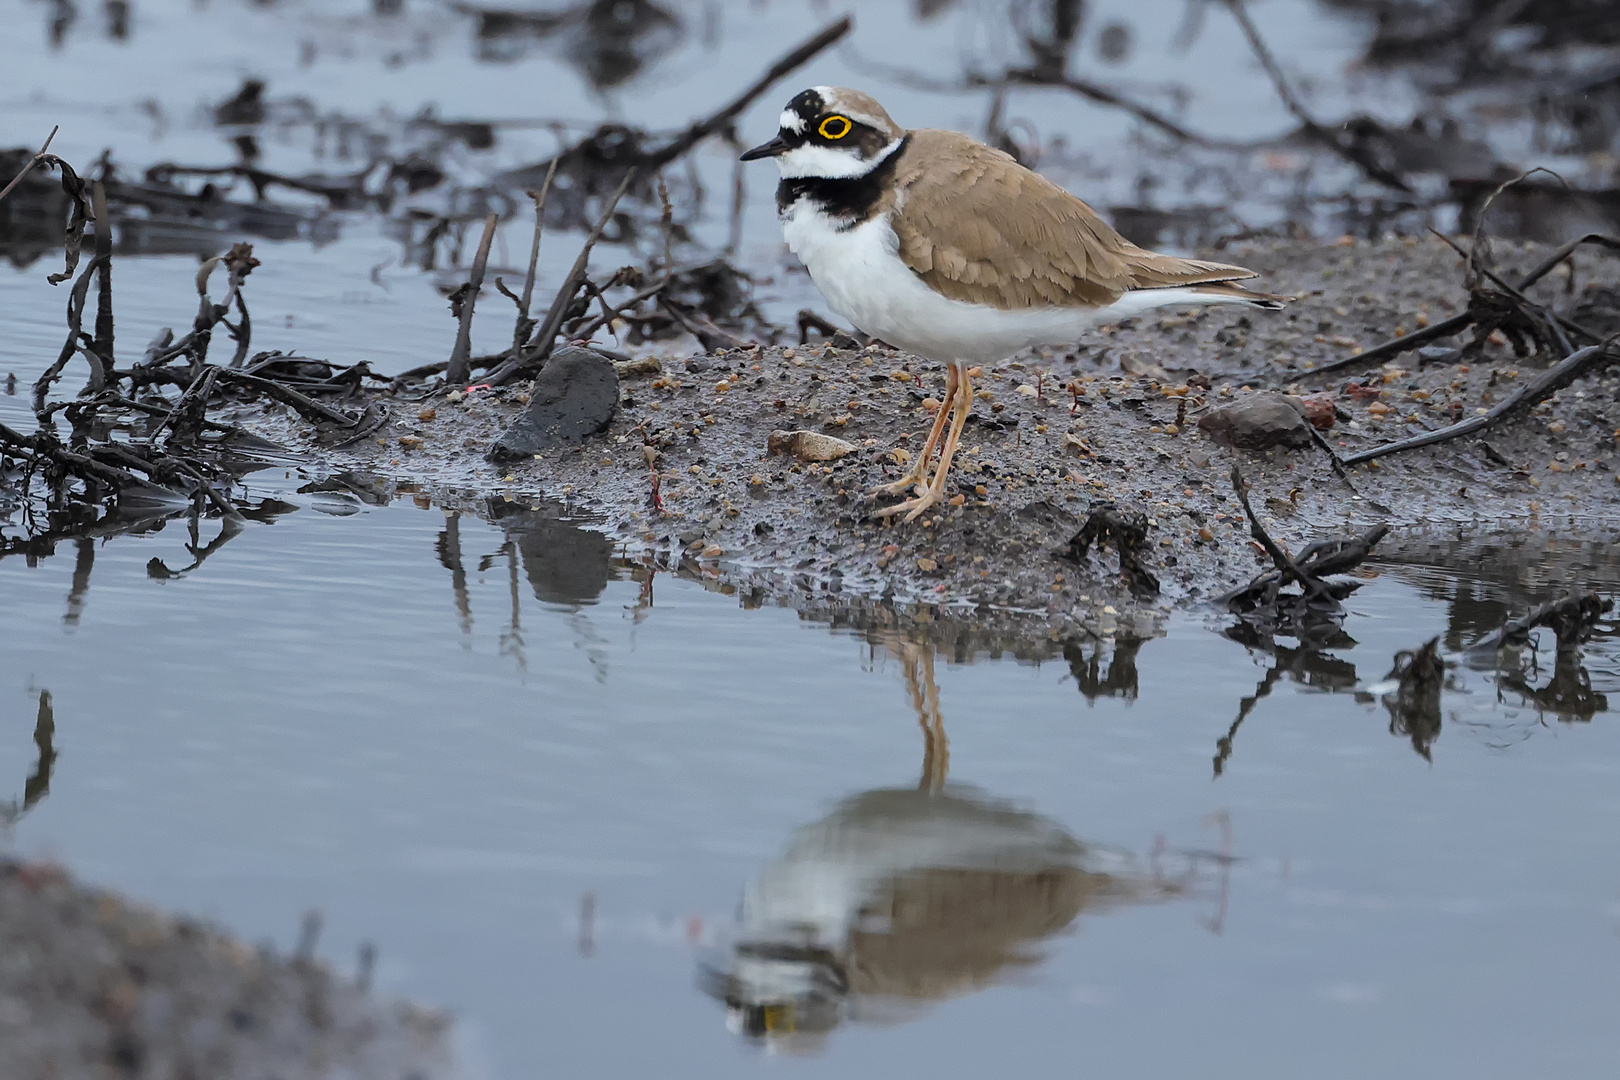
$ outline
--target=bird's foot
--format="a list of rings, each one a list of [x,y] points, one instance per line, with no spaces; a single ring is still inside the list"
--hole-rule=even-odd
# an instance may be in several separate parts
[[[874,497],[884,495],[896,495],[904,493],[915,486],[920,488],[926,484],[927,477],[921,472],[915,469],[893,482],[880,485],[871,490],[870,495]]]
[[[943,501],[943,493],[930,487],[915,498],[884,508],[873,513],[872,518],[890,517],[904,513],[903,523],[911,523],[927,510]]]

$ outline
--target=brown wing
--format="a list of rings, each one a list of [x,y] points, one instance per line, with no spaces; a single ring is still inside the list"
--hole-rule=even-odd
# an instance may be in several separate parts
[[[1145,251],[1121,237],[1081,200],[1000,152],[953,131],[915,130],[897,168],[898,210],[891,218],[902,260],[935,290],[951,298],[1009,310],[1052,305],[1092,307],[1108,305],[1128,290],[1231,281],[1256,275],[1241,267],[1176,258]]]

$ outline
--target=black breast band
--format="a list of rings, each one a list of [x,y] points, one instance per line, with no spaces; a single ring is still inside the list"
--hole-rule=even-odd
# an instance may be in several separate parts
[[[892,180],[910,138],[909,133],[894,150],[871,171],[861,176],[844,178],[804,177],[785,178],[780,181],[777,192],[778,212],[782,213],[801,199],[807,199],[825,215],[836,220],[839,231],[847,231],[868,219]]]

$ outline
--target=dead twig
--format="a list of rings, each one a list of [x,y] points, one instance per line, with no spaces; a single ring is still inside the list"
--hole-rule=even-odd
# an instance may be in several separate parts
[[[112,298],[112,262],[113,250],[111,224],[103,181],[98,180],[91,183],[92,205],[96,223],[95,245],[98,268],[98,307],[92,348],[106,369],[115,365],[114,344],[114,324]]]
[[[714,352],[745,347],[746,343],[734,335],[719,327],[701,311],[688,308],[671,300],[666,296],[660,295],[658,299],[659,306],[684,330],[696,338],[705,352]]]
[[[1147,515],[1139,511],[1123,510],[1110,501],[1092,505],[1083,526],[1070,540],[1062,556],[1076,562],[1084,560],[1093,545],[1100,548],[1106,544],[1115,548],[1119,558],[1120,572],[1133,592],[1142,595],[1157,595],[1160,590],[1160,582],[1145,563],[1148,523]]]
[[[34,167],[47,160],[49,148],[59,130],[59,125],[55,125],[39,151],[29,159],[15,177],[8,183],[4,189],[0,189],[0,200],[2,200],[16,188]]]
[[[530,310],[543,231],[545,207],[557,168],[557,159],[553,158],[549,165],[539,193],[527,192],[534,204],[536,217],[530,256],[521,297],[517,300],[518,313],[514,329],[513,351],[520,350],[535,327],[530,315]]]
[[[590,254],[612,217],[614,210],[637,174],[637,169],[631,168],[626,173],[618,188],[605,204],[601,215],[586,240],[570,272],[559,289],[545,320],[529,343],[527,352],[520,351],[488,377],[487,381],[493,386],[505,385],[521,371],[542,365],[551,353],[558,332],[584,280]]]
[[[292,407],[307,419],[317,423],[324,422],[334,423],[346,429],[356,428],[361,419],[339,410],[334,409],[287,387],[275,381],[237,371],[214,367],[220,378],[261,391],[265,394]]]
[[[447,385],[457,386],[467,383],[471,326],[477,298],[482,286],[490,250],[499,219],[498,214],[490,213],[486,216],[483,232],[468,281],[450,295],[451,305],[458,319],[458,331],[446,371]]]
[[[1063,89],[1096,103],[1127,112],[1178,140],[1211,149],[1229,148],[1235,145],[1205,136],[1184,127],[1157,110],[1097,84],[1068,76],[1054,76],[1027,69],[1009,70],[1001,80],[984,80],[979,85],[995,88],[1007,86],[1043,86]]]
[[[39,377],[33,386],[34,396],[33,405],[36,413],[44,409],[46,396],[52,383],[58,379],[66,365],[81,347],[83,314],[90,282],[94,273],[102,264],[102,256],[96,255],[84,269],[70,292],[67,311],[68,333],[67,338],[56,360]],[[93,371],[92,384],[98,382]],[[99,390],[100,386],[95,384],[94,389]]]
[[[1539,375],[1510,397],[1491,408],[1485,415],[1472,417],[1453,425],[1364,450],[1343,458],[1343,465],[1350,466],[1392,454],[1435,444],[1471,434],[1484,429],[1513,414],[1531,408],[1600,364],[1619,358],[1609,350],[1616,338],[1612,337],[1603,343],[1582,348]]]
[[[1418,348],[1432,341],[1459,333],[1474,321],[1475,315],[1466,311],[1411,333],[1392,339],[1354,356],[1347,357],[1298,374],[1304,378],[1336,373],[1346,369],[1365,366]],[[1565,261],[1581,246],[1592,244],[1620,253],[1620,239],[1602,234],[1590,233],[1566,243],[1518,281],[1513,288],[1522,293]]]
[[[1544,604],[1505,624],[1497,631],[1467,648],[1469,654],[1493,652],[1505,646],[1521,646],[1528,643],[1530,630],[1539,627],[1554,629],[1560,652],[1572,650],[1589,638],[1598,620],[1613,607],[1613,602],[1594,592],[1582,594],[1572,594],[1562,599]]]

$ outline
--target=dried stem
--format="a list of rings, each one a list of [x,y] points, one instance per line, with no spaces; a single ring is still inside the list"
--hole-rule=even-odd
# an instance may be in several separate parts
[[[468,282],[462,289],[457,335],[446,373],[447,385],[461,385],[467,382],[471,326],[477,298],[482,286],[489,254],[499,218],[494,212],[486,216],[483,232]]]
[[[529,353],[520,352],[494,372],[487,380],[493,386],[504,385],[525,368],[542,365],[550,354],[564,318],[584,280],[590,254],[609,222],[618,203],[638,173],[638,169],[630,168],[626,173],[618,188],[605,204],[602,213],[582,247],[570,272],[559,289],[545,320],[529,343]]]
[[[15,189],[35,166],[41,163],[48,155],[49,148],[59,130],[58,124],[52,130],[39,151],[33,155],[14,178],[8,183],[4,189],[0,189],[0,199],[3,199]]]

